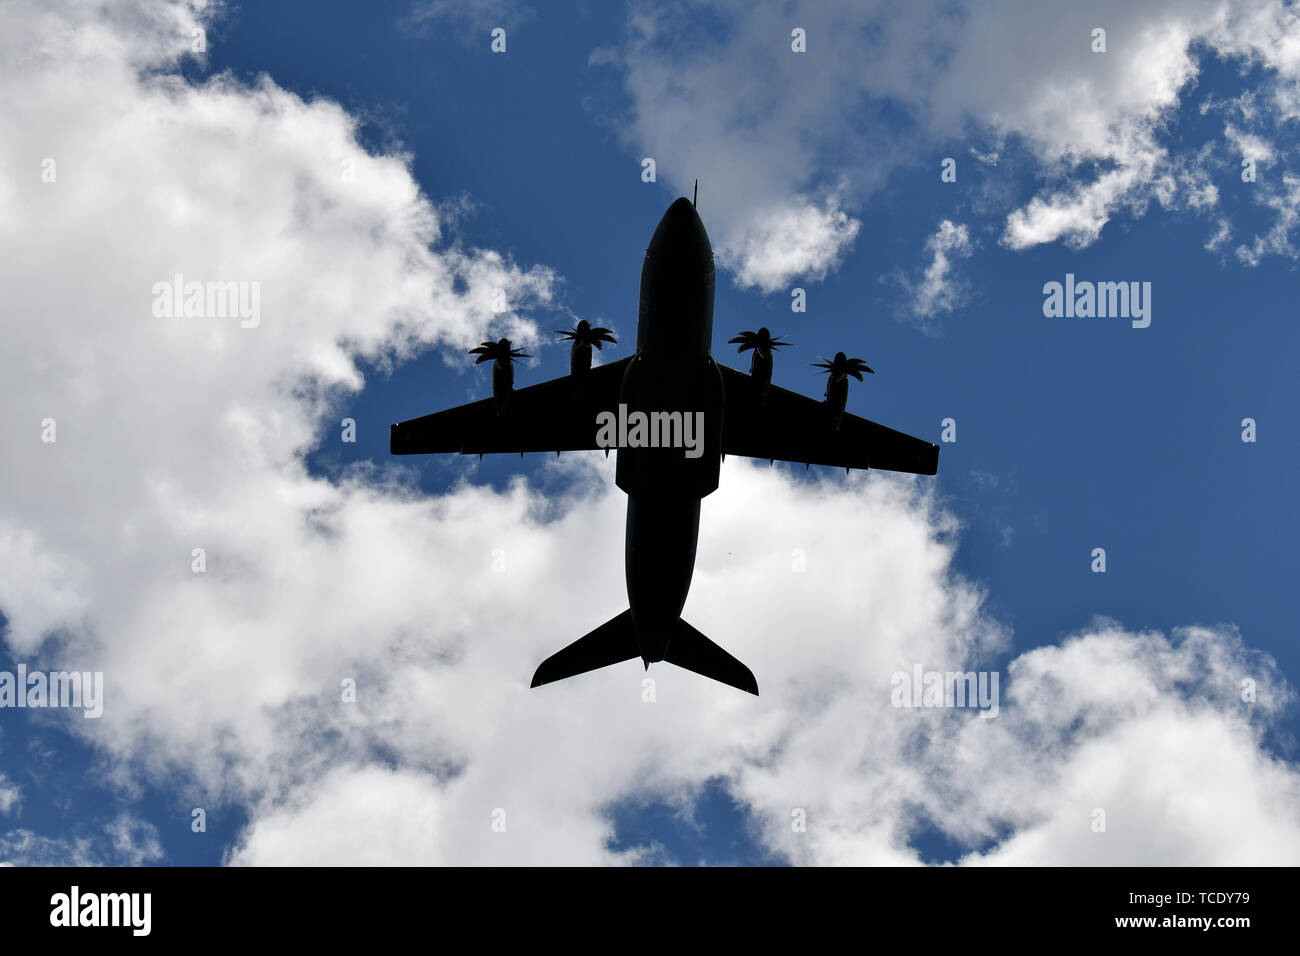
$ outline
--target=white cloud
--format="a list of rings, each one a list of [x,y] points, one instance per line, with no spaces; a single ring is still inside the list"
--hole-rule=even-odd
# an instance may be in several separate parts
[[[1212,236],[1208,238],[1203,247],[1208,251],[1214,251],[1220,248],[1231,236],[1231,229],[1230,225],[1226,219],[1220,218],[1217,223],[1216,230]]]
[[[762,292],[775,292],[798,280],[820,281],[840,260],[859,232],[861,223],[844,213],[832,197],[822,205],[796,197],[794,204],[781,209],[764,211],[750,230],[745,233],[740,250],[732,252],[729,245],[721,247],[718,264],[734,270],[739,286],[757,286]]]
[[[431,22],[451,25],[459,29],[459,36],[468,42],[473,35],[475,43],[481,41],[485,49],[489,46],[491,30],[498,28],[507,29],[507,40],[509,29],[532,18],[535,12],[517,0],[476,0],[471,4],[460,3],[453,0],[415,0],[404,22],[411,28],[421,29]]]
[[[1254,159],[1259,165],[1266,166],[1271,165],[1275,159],[1275,150],[1272,144],[1262,137],[1240,129],[1229,121],[1225,126],[1225,137],[1235,153],[1244,159]]]
[[[64,840],[40,836],[27,829],[17,829],[0,835],[0,866],[93,866],[100,862],[91,850],[91,841],[84,838]]]
[[[135,818],[125,813],[119,813],[105,828],[113,848],[117,865],[136,866],[161,859],[163,854],[157,828],[147,821]]]
[[[911,301],[910,306],[913,316],[923,321],[931,319],[941,313],[951,312],[962,305],[969,294],[969,283],[953,273],[953,259],[968,257],[973,253],[973,244],[966,225],[946,220],[941,221],[935,233],[926,240],[925,249],[930,258],[918,283],[904,279]]]
[[[350,117],[328,101],[305,103],[266,80],[251,89],[223,77],[199,86],[135,70],[167,64],[192,21],[142,1],[89,18],[62,4],[7,6],[0,36],[0,122],[13,133],[0,146],[0,189],[11,214],[0,222],[0,280],[9,298],[0,433],[10,456],[0,478],[0,602],[12,654],[50,667],[104,670],[106,702],[101,720],[52,714],[105,758],[109,782],[130,792],[141,779],[246,809],[250,819],[230,862],[623,863],[639,856],[608,851],[610,803],[634,794],[678,801],[717,777],[751,810],[763,842],[797,862],[917,862],[909,841],[925,819],[975,849],[1007,830],[986,858],[1056,863],[1128,860],[1140,852],[1194,862],[1295,862],[1296,768],[1270,758],[1260,744],[1286,693],[1276,670],[1226,631],[1134,635],[1100,624],[1065,646],[1024,652],[1008,667],[1000,716],[891,707],[890,675],[915,663],[946,670],[992,667],[1010,638],[983,610],[981,590],[951,570],[959,526],[925,481],[873,475],[798,482],[784,471],[728,460],[721,490],[704,501],[699,557],[686,618],[753,667],[764,695],[756,699],[668,666],[655,666],[656,703],[645,703],[636,662],[534,691],[526,686],[537,661],[623,609],[623,496],[612,491],[612,463],[597,455],[550,463],[571,489],[549,500],[521,481],[501,492],[468,484],[425,498],[398,467],[356,469],[335,483],[309,474],[302,459],[342,393],[360,387],[357,356],[400,362],[427,344],[476,342],[493,322],[488,292],[499,284],[523,307],[551,302],[553,274],[453,244],[400,157],[368,156],[355,145]],[[263,283],[263,320],[255,330],[226,319],[155,319],[150,286],[173,273]],[[16,829],[0,839],[0,858],[24,862],[157,858],[157,831],[124,815],[105,830],[111,851]],[[1095,805],[1115,807],[1107,839],[1079,844]],[[1260,701],[1245,709],[1235,694],[1241,674],[1258,680]],[[508,335],[526,341],[536,330],[523,316],[504,317]],[[41,183],[39,159],[58,157],[58,181]],[[1237,814],[1219,832],[1189,841],[1194,828]],[[1217,746],[1210,758],[1191,749],[1188,728]],[[190,573],[191,547],[207,549],[207,574]],[[58,420],[58,442],[40,442],[42,417]],[[808,833],[790,831],[791,809],[808,810]],[[343,679],[356,680],[357,701],[342,700]],[[505,572],[492,572],[492,549],[505,553]]]
[[[154,71],[188,49],[193,20],[168,5],[112,4],[90,18],[73,5],[17,4],[6,7],[0,66],[6,90],[0,185],[9,213],[0,224],[0,276],[6,289],[7,400],[0,412],[0,434],[15,452],[4,474],[0,526],[0,598],[13,654],[30,658],[45,650],[106,674],[107,709],[120,715],[94,730],[110,748],[153,732],[149,713],[171,722],[182,703],[199,730],[177,734],[177,754],[162,747],[156,762],[190,763],[189,744],[210,748],[197,769],[205,785],[221,780],[222,757],[209,734],[228,735],[245,751],[270,746],[267,724],[228,702],[310,693],[315,687],[285,655],[318,653],[278,639],[276,578],[293,572],[294,542],[331,553],[330,543],[311,528],[348,514],[338,490],[307,476],[301,455],[314,443],[332,395],[361,387],[357,356],[395,362],[436,341],[462,347],[497,331],[528,344],[537,330],[521,313],[492,314],[491,293],[500,286],[517,310],[551,303],[554,274],[451,242],[401,156],[370,156],[354,142],[355,120],[329,101],[305,102],[265,80],[250,88],[222,76],[198,86]],[[231,318],[155,318],[152,285],[179,272],[192,279],[260,282],[262,323],[248,330]],[[340,598],[332,586],[309,598],[325,645],[336,630],[322,610]],[[188,569],[195,546],[208,553],[208,575],[197,579]],[[293,631],[307,623],[292,599],[280,607]],[[57,442],[41,442],[43,420],[56,422]],[[45,156],[56,160],[54,182],[41,181]]]
[[[1036,197],[1025,207],[1014,212],[1008,217],[1003,240],[1010,248],[1020,250],[1061,239],[1078,248],[1086,247],[1096,240],[1120,199],[1131,194],[1136,185],[1150,181],[1155,164],[1144,157],[1137,166],[1129,166],[1104,174],[1094,182],[1054,193],[1046,197]]]
[[[0,866],[137,866],[162,859],[163,854],[157,828],[153,824],[125,813],[120,813],[102,827],[91,829],[80,823],[73,825],[74,835],[58,837],[41,836],[26,828],[16,828],[0,834]]]
[[[795,275],[821,276],[841,262],[854,237],[849,231],[820,229],[821,240],[804,245],[779,243],[792,208],[833,208],[856,228],[868,201],[896,170],[917,168],[938,145],[974,139],[973,157],[1007,171],[1002,145],[1013,141],[1033,162],[1042,186],[1004,211],[1003,243],[1016,251],[1060,240],[1078,247],[1093,243],[1117,212],[1140,216],[1153,196],[1168,208],[1211,209],[1219,198],[1203,171],[1188,175],[1189,155],[1163,131],[1198,72],[1197,47],[1261,67],[1254,87],[1238,99],[1240,124],[1224,130],[1230,144],[1267,145],[1256,127],[1300,115],[1300,30],[1295,12],[1272,0],[1183,0],[1135,4],[1119,0],[1085,5],[1007,0],[998,3],[812,4],[710,0],[679,7],[637,4],[621,52],[602,47],[597,63],[619,65],[632,108],[623,128],[630,147],[657,159],[659,175],[683,192],[699,176],[720,256],[742,284],[773,292]],[[795,24],[807,30],[807,53],[790,51],[790,30]],[[1092,28],[1105,23],[1107,52],[1092,52]]]
[[[21,803],[21,788],[11,782],[5,774],[0,773],[0,814],[7,815],[16,809]]]
[[[1274,214],[1273,224],[1264,235],[1255,235],[1251,243],[1239,245],[1236,250],[1238,260],[1248,266],[1257,266],[1265,255],[1276,255],[1295,258],[1300,254],[1291,236],[1300,225],[1300,175],[1286,173],[1281,176],[1281,185],[1271,181],[1258,181],[1252,185],[1256,190],[1254,195],[1256,203],[1272,210]]]
[[[980,795],[991,815],[1010,820],[1016,834],[989,853],[973,855],[965,861],[1031,865],[1050,858],[1097,865],[1282,865],[1300,859],[1300,831],[1285,822],[1300,801],[1300,774],[1260,748],[1261,728],[1289,702],[1289,695],[1246,703],[1241,700],[1242,681],[1272,669],[1269,663],[1246,651],[1234,633],[1188,628],[1169,641],[1159,634],[1130,634],[1111,622],[1102,621],[1059,646],[1033,650],[1011,664],[1013,706],[993,729],[994,741],[959,739],[953,750],[977,758],[961,768],[972,773],[993,754],[999,759],[995,772],[1007,776]],[[1105,832],[1093,832],[1092,821],[1096,810],[1105,811]],[[969,727],[966,739],[982,728]]]

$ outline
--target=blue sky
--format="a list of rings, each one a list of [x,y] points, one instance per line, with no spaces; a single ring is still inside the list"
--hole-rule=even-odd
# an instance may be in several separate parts
[[[1143,760],[1152,716],[1213,720],[1261,782],[1215,795],[1214,816],[1250,807],[1249,832],[1170,834],[1144,848],[1148,862],[1267,862],[1294,854],[1295,709],[1286,701],[1297,677],[1295,564],[1297,376],[1295,162],[1300,117],[1293,8],[1260,3],[1260,16],[1218,21],[1215,3],[1134,11],[1105,3],[1046,27],[1018,4],[926,18],[759,4],[749,20],[721,2],[660,15],[592,2],[555,11],[502,1],[471,17],[420,4],[258,3],[205,13],[207,53],[170,59],[150,47],[170,15],[141,0],[155,26],[137,33],[107,17],[94,28],[136,38],[143,61],[195,88],[186,117],[229,144],[155,180],[121,185],[199,209],[173,265],[165,263],[169,225],[143,218],[161,250],[142,270],[220,269],[253,231],[279,258],[225,267],[230,278],[354,283],[334,300],[322,292],[318,350],[262,363],[254,383],[187,399],[223,424],[247,415],[285,444],[262,473],[237,467],[239,444],[214,443],[213,466],[112,457],[108,472],[152,489],[137,521],[93,521],[83,535],[125,555],[69,574],[84,600],[64,595],[57,568],[77,568],[75,532],[42,525],[38,488],[65,473],[32,471],[5,513],[6,567],[28,567],[34,581],[0,593],[7,629],[0,667],[109,664],[132,674],[130,715],[89,730],[59,715],[0,711],[0,781],[14,790],[2,845],[15,860],[192,863],[303,861],[319,828],[347,829],[361,780],[390,780],[392,819],[409,821],[424,789],[450,826],[464,810],[450,796],[484,764],[525,792],[552,792],[474,734],[395,696],[362,718],[304,718],[298,736],[279,737],[321,693],[262,637],[218,651],[253,616],[302,633],[285,647],[315,658],[310,593],[358,594],[356,578],[295,585],[293,521],[259,513],[269,531],[252,539],[214,477],[236,468],[245,493],[338,521],[326,570],[362,563],[418,589],[418,568],[392,569],[423,551],[444,568],[478,561],[479,544],[450,528],[431,541],[378,545],[360,505],[511,510],[531,488],[562,512],[571,507],[594,556],[622,554],[621,501],[603,472],[528,458],[390,461],[387,424],[490,394],[490,377],[463,354],[483,336],[515,332],[538,358],[517,370],[518,385],[564,374],[569,356],[550,332],[579,317],[612,327],[628,353],[642,252],[664,208],[700,177],[699,210],[719,255],[714,357],[744,370],[727,337],[764,324],[796,343],[777,358],[775,382],[818,397],[823,381],[807,364],[842,349],[878,371],[850,392],[849,411],[936,442],[950,417],[958,440],[943,444],[938,477],[872,494],[901,508],[942,557],[943,579],[899,585],[897,603],[936,608],[934,621],[897,624],[868,598],[837,610],[820,669],[890,635],[958,625],[936,645],[1009,681],[1041,681],[1009,706],[1070,699],[1068,756],[1033,749],[1029,724],[1008,728],[1025,788],[1044,778],[1024,767],[1057,766],[1062,780],[1088,779],[1083,754],[1112,747],[1115,768]],[[639,717],[604,743],[643,756],[614,773],[591,772],[591,806],[556,831],[577,862],[940,862],[1134,862],[1078,849],[1052,823],[1072,785],[1044,786],[1022,819],[984,790],[887,801],[885,833],[853,831],[879,787],[916,767],[912,745],[943,766],[941,729],[890,753],[820,754],[812,766],[880,764],[879,781],[829,773],[808,783],[834,833],[793,851],[771,831],[793,768],[759,779],[804,723],[806,681],[758,672],[781,708],[735,717],[721,687],[691,687],[693,707],[652,740]],[[523,706],[560,708],[559,729],[621,720],[599,691],[518,706],[539,647],[576,638],[623,607],[620,566],[583,580],[590,558],[488,588],[509,611],[477,598],[434,607],[437,655],[422,658],[419,617],[376,623],[375,645],[320,638],[321,667],[353,666],[384,687],[434,686],[510,736]],[[856,478],[791,470],[782,484],[728,461],[716,496],[756,495],[733,537],[726,502],[705,501],[702,561],[771,508],[774,549],[807,541],[851,588],[890,564],[897,533]],[[149,644],[112,636],[149,623],[182,626],[197,605],[167,606],[170,585],[134,534],[181,525],[214,502],[208,528],[228,528],[221,630],[194,629],[193,680],[273,662],[295,688],[225,712],[220,694],[184,702],[161,691],[174,668],[149,676]],[[422,232],[393,243],[392,268],[362,263],[388,240],[350,246],[346,193],[316,200],[312,163],[356,133],[355,155],[389,156],[375,208],[434,209],[440,234],[425,245],[460,278],[426,267],[466,313],[453,322],[397,291]],[[1080,280],[1150,282],[1153,321],[1045,318],[1042,287],[1070,273]],[[70,348],[45,366],[73,376],[93,362],[100,403],[132,392],[161,426],[184,374],[145,386],[103,351],[87,360]],[[494,524],[481,541],[564,563],[578,531],[542,518],[520,547]],[[458,673],[467,637],[530,620],[545,618],[545,638],[499,635],[492,669]],[[560,852],[540,838],[513,856],[432,840],[428,862],[541,862]],[[465,302],[503,260],[522,306],[501,321]],[[279,546],[286,549],[266,591],[240,591],[241,565]],[[34,69],[30,80],[65,126],[87,108]],[[751,634],[739,607],[707,631],[744,660]],[[723,610],[746,600],[704,569],[691,599]],[[1183,787],[1129,812],[1178,818],[1200,779],[1190,773]],[[1269,688],[1255,713],[1221,693],[1249,675]],[[692,759],[668,756],[672,730],[717,738]],[[7,176],[60,137],[52,127],[6,157]],[[1106,710],[1129,683],[1151,707],[1121,720]],[[192,342],[174,363],[239,352],[224,339]],[[166,142],[138,141],[122,162],[166,164]],[[122,221],[110,205],[79,213],[104,238]],[[332,837],[320,840],[339,862],[376,859]],[[785,265],[773,253],[812,231],[821,239]],[[1025,58],[979,52],[987,29]],[[296,189],[297,205],[282,221],[258,216]],[[1083,26],[1108,25],[1108,51],[1094,54]],[[809,52],[790,53],[788,29],[808,24]],[[113,88],[158,106],[124,70]],[[1169,764],[1185,768],[1196,750],[1170,739]],[[812,600],[778,577],[796,618]],[[770,646],[798,644],[805,634],[772,626]],[[1243,147],[1259,159],[1257,182],[1241,181]],[[191,807],[209,807],[207,834],[189,831]],[[314,101],[340,106],[317,126],[306,121]],[[894,55],[855,63],[881,35]],[[273,152],[258,156],[270,123],[284,125]],[[356,444],[337,440],[342,416],[358,422]],[[281,775],[266,769],[279,748],[296,755]],[[91,162],[73,137],[64,170]],[[641,181],[641,157],[656,156],[658,182]],[[488,50],[495,25],[507,28],[507,53]],[[1049,656],[1073,634],[1081,659]],[[807,290],[807,313],[790,311],[792,288]],[[248,723],[258,708],[277,715],[270,730]],[[287,96],[258,107],[259,82]],[[186,185],[236,169],[224,187]],[[957,182],[940,181],[943,158],[956,158]],[[1229,859],[1225,844],[1273,851]],[[63,250],[70,276],[88,248]],[[819,694],[874,695],[868,683]],[[1258,441],[1241,441],[1245,417],[1257,421]],[[386,823],[393,844],[424,845]],[[1106,549],[1106,574],[1089,569],[1097,547]],[[280,333],[268,292],[266,337]],[[204,217],[226,188],[231,209]],[[54,344],[73,334],[51,319]],[[905,660],[922,651],[898,637]]]

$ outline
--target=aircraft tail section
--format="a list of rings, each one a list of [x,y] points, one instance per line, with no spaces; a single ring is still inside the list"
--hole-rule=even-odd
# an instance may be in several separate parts
[[[759,692],[756,680],[750,669],[685,621],[680,619],[677,632],[668,647],[665,660],[683,668],[757,696]]]
[[[629,609],[611,619],[543,661],[534,674],[531,688],[639,657],[640,652]]]
[[[536,687],[642,656],[629,608],[543,661],[532,678],[531,686]],[[701,675],[755,695],[759,693],[756,679],[750,669],[685,621],[679,620],[677,629],[668,645],[664,660]]]

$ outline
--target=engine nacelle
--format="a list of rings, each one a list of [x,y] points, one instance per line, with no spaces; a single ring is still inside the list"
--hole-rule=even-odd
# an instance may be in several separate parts
[[[750,374],[757,384],[760,400],[765,398],[771,383],[773,368],[773,355],[770,351],[765,354],[761,350],[755,349],[751,361]]]
[[[834,427],[838,430],[845,412],[848,389],[848,378],[851,376],[863,382],[863,373],[874,374],[873,370],[860,358],[848,358],[844,352],[837,352],[833,360],[810,363],[813,367],[822,368],[829,376],[825,393],[825,400]]]
[[[768,327],[761,327],[757,332],[746,330],[729,340],[729,344],[739,344],[738,352],[753,349],[749,372],[755,383],[759,403],[764,405],[771,385],[774,351],[792,344],[782,341],[783,336],[772,336]]]
[[[849,384],[847,375],[837,378],[833,376],[828,380],[825,395],[825,400],[834,426],[838,429],[844,415],[846,406]]]
[[[520,349],[512,348],[510,340],[505,337],[495,342],[485,341],[479,346],[469,351],[470,355],[477,355],[476,365],[493,360],[493,374],[492,381],[494,402],[498,416],[503,416],[508,409],[513,388],[513,363],[516,358],[532,357]]]
[[[593,358],[592,344],[575,340],[571,348],[570,363],[570,374],[577,378],[581,377],[590,370]]]
[[[584,381],[592,366],[593,356],[593,348],[602,349],[604,343],[617,343],[612,330],[604,327],[594,327],[586,320],[580,320],[575,326],[566,330],[554,330],[563,337],[572,342],[570,354],[570,376],[572,380],[572,391],[575,398],[581,394]]]
[[[493,398],[499,415],[504,415],[508,411],[513,391],[513,362],[508,353],[503,358],[499,357],[494,361],[492,375]]]

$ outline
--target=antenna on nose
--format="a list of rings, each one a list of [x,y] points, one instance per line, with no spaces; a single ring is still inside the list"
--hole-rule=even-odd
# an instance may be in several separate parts
[[[693,208],[696,206],[698,195],[698,179],[696,179],[695,184],[693,198],[692,202]]]

